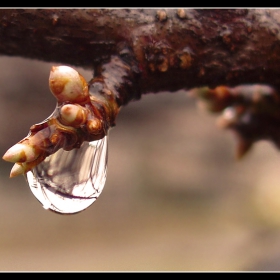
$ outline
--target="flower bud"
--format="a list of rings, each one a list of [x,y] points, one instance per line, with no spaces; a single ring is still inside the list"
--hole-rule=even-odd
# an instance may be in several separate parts
[[[70,67],[66,66],[53,66],[50,71],[49,84],[50,89],[53,94],[59,102],[66,102],[64,101],[79,103],[83,103],[89,100],[88,86],[85,80],[77,71]]]
[[[92,134],[96,134],[100,133],[103,128],[102,123],[98,118],[94,118],[89,120],[88,120],[86,125],[89,132],[90,133]]]
[[[31,146],[26,144],[18,143],[13,146],[4,154],[3,158],[5,161],[14,162],[27,162],[34,161],[38,156],[36,153],[35,149]]]
[[[61,123],[65,125],[76,127],[80,126],[80,125],[85,123],[87,118],[86,109],[83,107],[79,105],[75,104],[67,104],[63,106],[62,106],[60,110]]]
[[[19,163],[15,163],[12,169],[11,170],[10,174],[10,178],[12,178],[25,173],[26,172],[23,164]]]

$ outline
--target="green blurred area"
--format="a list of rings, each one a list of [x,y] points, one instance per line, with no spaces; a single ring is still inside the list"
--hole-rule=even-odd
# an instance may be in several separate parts
[[[23,176],[9,179],[11,163],[0,161],[0,271],[6,271],[251,271],[280,270],[280,159],[278,150],[268,142],[257,143],[253,149],[242,161],[236,162],[234,158],[234,136],[228,131],[220,131],[215,124],[216,116],[197,110],[195,100],[189,98],[186,91],[172,93],[148,94],[122,108],[117,119],[117,125],[109,132],[109,161],[107,182],[102,194],[93,205],[83,212],[72,216],[62,216],[45,210],[32,194]],[[2,156],[7,149],[27,135],[30,126],[43,120],[51,114],[55,106],[55,100],[48,88],[49,67],[55,64],[9,57],[0,57],[0,64],[0,110],[0,147]],[[77,68],[89,81],[92,72]]]

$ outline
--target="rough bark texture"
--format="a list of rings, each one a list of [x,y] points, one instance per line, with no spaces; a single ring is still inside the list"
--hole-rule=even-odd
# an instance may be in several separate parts
[[[91,92],[96,95],[112,96],[118,107],[126,104],[131,100],[140,98],[142,94],[193,88],[194,96],[203,100],[211,111],[222,113],[221,122],[223,127],[234,130],[238,136],[237,157],[243,156],[257,140],[266,139],[271,141],[280,149],[280,96],[280,9],[1,9],[0,14],[0,54],[27,57],[56,63],[69,64],[94,69],[94,77],[90,82]],[[243,84],[257,84],[249,86]]]
[[[143,93],[187,89],[200,86],[207,86],[214,87],[220,85],[232,86],[244,83],[265,83],[280,88],[280,36],[279,32],[280,24],[280,9],[274,9],[0,9],[0,53],[4,55],[22,56],[36,59],[97,69],[99,65],[110,60],[112,55],[120,56],[125,60],[128,53],[136,62],[134,73],[141,73],[137,79],[138,94]]]

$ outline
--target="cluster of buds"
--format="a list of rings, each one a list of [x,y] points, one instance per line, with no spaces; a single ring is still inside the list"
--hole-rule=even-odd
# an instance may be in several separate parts
[[[49,84],[50,90],[57,100],[57,105],[53,113],[44,121],[38,124],[31,126],[29,133],[26,137],[13,146],[3,155],[3,160],[15,163],[10,173],[10,177],[14,177],[18,175],[26,173],[43,161],[48,156],[56,152],[61,148],[68,151],[75,148],[79,148],[84,141],[92,141],[102,139],[107,133],[107,126],[103,124],[103,120],[99,113],[94,105],[96,101],[96,97],[91,97],[89,93],[89,87],[84,77],[71,67],[65,66],[53,66],[50,71]]]
[[[235,87],[220,86],[213,89],[207,87],[195,88],[188,93],[193,97],[197,98],[199,107],[214,113],[221,113],[217,121],[218,126],[224,129],[229,129],[233,131],[237,138],[236,158],[242,158],[250,149],[254,143],[260,140],[270,140],[280,149],[280,133],[279,129],[280,123],[280,101],[279,96],[273,88],[267,85],[254,84],[256,85],[242,85]]]

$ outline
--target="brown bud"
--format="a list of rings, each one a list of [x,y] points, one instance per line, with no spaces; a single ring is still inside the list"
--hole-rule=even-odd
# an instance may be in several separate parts
[[[88,120],[86,126],[87,124],[87,128],[89,132],[89,133],[93,134],[97,134],[100,133],[103,127],[102,128],[102,123],[99,119],[95,118]]]

